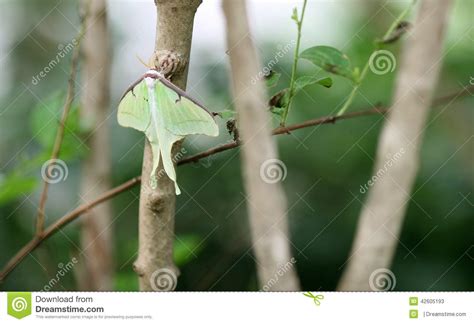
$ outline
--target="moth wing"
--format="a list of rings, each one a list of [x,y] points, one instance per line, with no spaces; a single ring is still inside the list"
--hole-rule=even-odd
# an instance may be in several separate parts
[[[176,195],[179,195],[181,192],[178,186],[177,181],[177,177],[175,167],[175,163],[177,162],[175,157],[173,157],[172,150],[174,143],[184,138],[184,136],[179,136],[174,134],[164,129],[158,131],[158,136],[160,140],[160,144],[159,148],[161,155],[161,160],[163,164],[163,167],[168,177],[175,183],[175,187]],[[156,163],[156,168],[158,165]]]
[[[151,117],[150,116],[147,87],[144,80],[140,80],[142,81],[133,86],[125,94],[119,103],[117,116],[119,124],[124,127],[129,127],[144,132],[150,124]]]
[[[176,92],[177,88],[171,88],[165,83],[160,83],[156,88],[157,98],[160,98],[159,102],[161,103],[160,114],[162,115],[164,126],[167,130],[176,135],[183,136],[195,134],[199,134],[216,137],[219,133],[219,129],[212,115],[203,107],[190,98],[183,92],[179,89],[180,92]]]

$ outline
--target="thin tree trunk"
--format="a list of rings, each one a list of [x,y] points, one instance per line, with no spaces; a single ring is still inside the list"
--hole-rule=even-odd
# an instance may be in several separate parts
[[[174,220],[175,212],[175,187],[173,182],[166,176],[159,177],[156,190],[150,186],[150,176],[152,165],[152,152],[148,141],[145,146],[142,173],[142,181],[140,197],[139,224],[139,246],[138,257],[134,264],[134,268],[139,277],[140,290],[144,291],[159,290],[174,290],[179,272],[173,261]],[[201,2],[200,0],[155,0],[157,12],[157,22],[155,51],[170,51],[180,57],[180,65],[172,80],[179,88],[185,89],[187,77],[187,63],[189,59],[195,13]],[[156,174],[163,174],[161,161]],[[179,144],[174,147],[174,153],[179,149]]]
[[[109,79],[110,63],[109,40],[105,0],[98,0],[94,1],[82,0],[81,4],[87,11],[82,51],[84,64],[83,83],[83,91],[81,101],[81,115],[82,121],[91,127],[92,131],[87,139],[87,144],[89,148],[88,155],[83,164],[80,188],[80,196],[82,201],[90,201],[102,193],[110,189],[109,129],[106,123],[109,105]],[[80,290],[113,290],[113,252],[112,231],[110,224],[112,219],[111,202],[106,202],[84,215],[81,234],[82,264],[78,272],[79,286]]]
[[[338,290],[365,290],[381,288],[371,280],[377,280],[375,274],[382,272],[391,266],[401,228],[419,166],[419,152],[421,148],[423,134],[441,67],[443,41],[452,0],[426,0],[421,3],[417,19],[404,47],[393,105],[383,128],[378,146],[374,174],[378,179],[369,190],[367,200],[362,210],[352,250]],[[392,277],[392,288],[395,283]]]
[[[252,85],[251,81],[261,70],[254,45],[251,40],[245,0],[224,0],[224,11],[227,22],[228,47],[230,59],[233,84],[234,102],[238,115],[238,127],[242,143],[242,164],[245,187],[247,194],[247,208],[249,213],[254,252],[255,252],[260,287],[265,290],[280,291],[292,291],[299,290],[299,282],[294,265],[295,261],[291,255],[286,211],[287,207],[286,198],[281,185],[278,180],[283,180],[286,168],[278,158],[276,145],[271,136],[271,117],[264,107],[266,106],[265,89],[262,81]]]

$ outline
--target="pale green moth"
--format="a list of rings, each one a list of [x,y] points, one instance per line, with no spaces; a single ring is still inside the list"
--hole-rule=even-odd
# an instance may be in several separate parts
[[[219,133],[218,127],[211,113],[180,89],[173,84],[156,70],[151,69],[140,79],[129,87],[120,102],[118,109],[118,123],[124,127],[130,127],[145,133],[151,146],[153,155],[153,165],[151,173],[152,187],[156,187],[156,170],[159,166],[160,156],[166,174],[175,184],[176,195],[181,193],[176,181],[176,173],[171,151],[174,143],[182,139],[187,135],[199,134],[217,137]]]

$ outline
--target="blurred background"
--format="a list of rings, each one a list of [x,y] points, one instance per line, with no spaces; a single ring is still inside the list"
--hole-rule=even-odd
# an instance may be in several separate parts
[[[57,124],[49,121],[51,112],[60,114],[66,89],[71,53],[67,53],[56,66],[36,83],[33,78],[75,38],[80,26],[77,2],[72,0],[0,0],[0,267],[33,236],[41,180],[40,167],[49,157]],[[365,198],[359,189],[370,179],[382,117],[368,116],[300,130],[277,138],[280,156],[287,168],[287,176],[283,183],[288,200],[292,248],[303,290],[334,290],[348,257],[360,209]],[[435,107],[429,120],[421,155],[421,165],[392,269],[397,279],[395,290],[474,290],[474,283],[473,150],[473,97],[467,95],[448,106]],[[175,260],[181,272],[177,290],[258,290],[250,239],[238,150],[225,152],[179,168],[179,181],[183,194],[177,198]],[[153,1],[117,1],[108,2],[108,17],[112,47],[111,102],[108,123],[111,132],[112,180],[114,186],[140,174],[144,140],[142,133],[117,126],[116,108],[123,91],[146,70],[137,57],[147,61],[154,48],[156,13]],[[372,51],[373,40],[381,36],[408,2],[356,0],[321,1],[309,0],[303,28],[302,50],[315,45],[330,45],[347,53],[353,65],[362,67]],[[197,11],[187,91],[214,111],[232,109],[224,21],[219,0],[206,0]],[[79,254],[79,228],[77,220],[58,233],[25,259],[0,287],[4,290],[42,290],[62,267]],[[445,57],[437,95],[451,94],[474,82],[474,32],[473,27],[474,1],[457,0],[451,17],[445,50]],[[292,7],[301,6],[302,1],[274,1],[248,0],[254,39],[264,66],[283,48],[294,41],[297,29],[291,19]],[[113,198],[115,247],[114,290],[138,290],[137,278],[132,268],[138,246],[137,227],[139,187]],[[68,162],[67,180],[51,186],[46,212],[48,224],[83,203],[78,194],[81,162],[88,150],[81,139],[82,124],[78,117],[79,103],[77,99],[70,119],[61,158]],[[329,89],[313,86],[298,95],[290,115],[289,124],[335,113],[350,89],[349,80],[333,75],[334,86]],[[396,71],[383,76],[370,73],[350,110],[364,109],[378,103],[390,104]],[[231,139],[222,120],[220,138],[190,137],[185,144],[186,153],[192,154]],[[288,86],[294,47],[272,69],[283,74],[279,84],[268,91],[270,95]],[[73,269],[65,274],[51,290],[77,290]],[[302,61],[299,74],[315,74],[319,69]],[[399,59],[400,43],[389,48]],[[76,88],[78,99],[81,95],[80,75]]]

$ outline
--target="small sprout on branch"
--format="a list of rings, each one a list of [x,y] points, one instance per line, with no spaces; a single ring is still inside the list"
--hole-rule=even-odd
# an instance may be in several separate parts
[[[300,23],[298,12],[298,10],[296,6],[295,8],[294,6],[293,11],[291,18],[293,20],[298,24]]]

